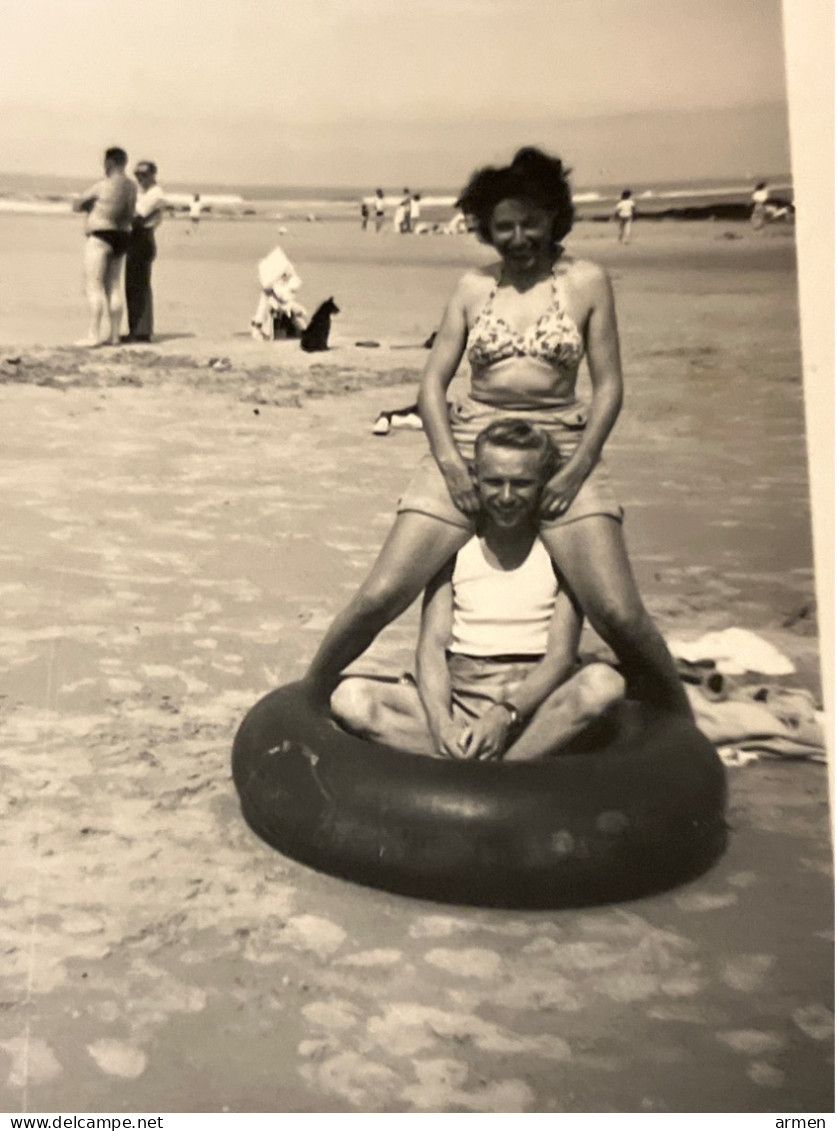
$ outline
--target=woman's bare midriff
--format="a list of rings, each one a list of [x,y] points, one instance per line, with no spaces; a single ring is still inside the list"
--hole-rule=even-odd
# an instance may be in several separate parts
[[[568,406],[576,401],[577,366],[557,374],[554,367],[530,358],[519,358],[515,357],[496,363],[487,370],[472,373],[470,394],[473,399],[496,407],[512,409],[547,409]]]

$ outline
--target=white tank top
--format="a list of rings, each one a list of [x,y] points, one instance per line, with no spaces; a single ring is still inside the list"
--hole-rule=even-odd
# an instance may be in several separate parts
[[[518,568],[511,570],[499,569],[487,563],[479,537],[473,537],[457,554],[452,577],[453,599],[453,620],[449,651],[474,656],[510,655],[542,655],[546,652],[548,631],[559,587],[550,557],[539,538],[535,538],[528,556]]]

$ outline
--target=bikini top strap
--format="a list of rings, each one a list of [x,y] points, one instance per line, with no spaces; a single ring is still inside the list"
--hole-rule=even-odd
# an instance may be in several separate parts
[[[557,262],[552,271],[553,289],[554,302],[557,309],[562,312],[566,312],[567,304],[566,273],[559,271]]]
[[[478,314],[478,319],[483,317],[491,313],[493,308],[493,303],[499,284],[499,280],[502,273],[502,266],[497,278],[492,277],[492,286],[486,299]]]

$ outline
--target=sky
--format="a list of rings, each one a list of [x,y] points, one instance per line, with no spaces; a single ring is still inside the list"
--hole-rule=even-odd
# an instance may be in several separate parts
[[[542,144],[573,166],[577,185],[785,173],[790,168],[780,0],[403,0],[141,0],[4,0],[0,49],[0,170],[19,173],[96,174],[104,146],[121,143],[133,158],[152,157],[168,181],[243,184],[457,186],[477,164],[508,159],[521,144]]]

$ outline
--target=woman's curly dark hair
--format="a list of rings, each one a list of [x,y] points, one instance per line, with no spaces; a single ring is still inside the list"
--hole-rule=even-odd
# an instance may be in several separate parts
[[[484,242],[490,242],[490,221],[494,208],[500,201],[510,199],[525,200],[555,213],[553,237],[556,246],[569,232],[573,226],[574,210],[568,177],[570,172],[558,157],[551,157],[536,147],[524,147],[516,153],[510,165],[502,167],[487,166],[474,173],[456,203],[463,212],[475,220],[478,234]]]

